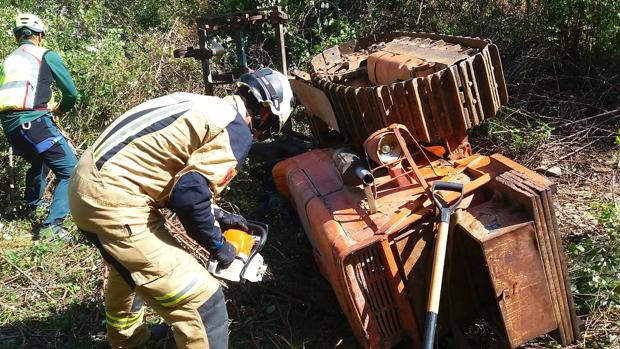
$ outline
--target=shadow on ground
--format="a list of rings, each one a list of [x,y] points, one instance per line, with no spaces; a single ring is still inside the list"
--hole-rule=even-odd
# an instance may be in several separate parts
[[[56,348],[103,348],[105,331],[103,306],[95,302],[71,304],[46,317],[30,319],[0,327],[0,349],[19,348],[23,349]]]
[[[294,155],[302,150],[270,145],[262,149],[253,148],[251,165],[244,168],[246,171],[236,178],[225,196],[226,200],[236,205],[247,218],[267,223],[270,228],[268,241],[262,253],[269,266],[267,279],[260,283],[241,285],[233,285],[225,291],[231,323],[230,348],[359,348],[346,319],[327,280],[322,277],[313,259],[312,248],[307,239],[300,222],[290,203],[277,194],[271,176],[271,168],[280,159]],[[267,158],[259,155],[269,154]]]

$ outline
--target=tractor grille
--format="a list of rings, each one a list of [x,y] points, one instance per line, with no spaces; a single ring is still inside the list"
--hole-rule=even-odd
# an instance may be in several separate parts
[[[365,300],[370,312],[369,317],[371,320],[366,329],[368,332],[372,326],[376,327],[383,338],[385,342],[395,342],[402,337],[402,328],[398,314],[398,309],[393,296],[389,282],[388,276],[378,244],[374,244],[364,249],[357,251],[350,259],[359,288],[362,292]]]

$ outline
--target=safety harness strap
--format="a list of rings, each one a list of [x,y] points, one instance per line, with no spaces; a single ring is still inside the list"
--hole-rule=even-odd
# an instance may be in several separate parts
[[[20,131],[22,135],[29,143],[33,145],[37,153],[40,154],[50,149],[53,145],[57,143],[61,140],[63,139],[62,135],[49,137],[40,142],[37,143],[32,140],[27,134],[23,128]]]

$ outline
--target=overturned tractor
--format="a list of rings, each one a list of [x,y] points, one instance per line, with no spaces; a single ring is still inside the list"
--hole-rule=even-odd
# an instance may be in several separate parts
[[[319,269],[329,281],[360,344],[368,348],[389,348],[402,344],[415,348],[421,347],[436,236],[434,227],[438,217],[431,196],[430,185],[442,181],[462,183],[463,198],[451,220],[439,316],[440,334],[450,332],[458,348],[467,331],[477,324],[485,324],[504,346],[514,348],[538,336],[548,333],[565,346],[580,336],[553,204],[555,185],[544,177],[499,154],[488,156],[473,153],[467,137],[468,130],[494,115],[508,99],[498,48],[488,40],[420,33],[390,33],[352,40],[326,50],[311,59],[309,73],[295,72],[292,82],[295,93],[310,115],[312,134],[324,147],[281,161],[273,168],[273,176],[279,191],[294,204],[312,247]],[[449,191],[439,191],[443,204],[453,204],[460,195]]]
[[[320,147],[280,162],[272,170],[277,189],[293,203],[311,244],[318,268],[331,285],[358,341],[365,348],[422,347],[428,304],[439,300],[439,334],[451,334],[452,347],[481,347],[480,343],[466,343],[470,329],[483,327],[486,338],[493,334],[493,347],[514,347],[547,333],[565,346],[580,336],[553,204],[556,186],[544,177],[499,154],[488,156],[472,153],[467,131],[495,115],[508,99],[498,48],[488,40],[431,34],[397,32],[359,38],[325,50],[311,59],[309,72],[292,72],[291,86],[310,118],[311,133]],[[282,72],[286,72],[283,25],[288,16],[278,7],[266,9],[198,19],[199,47],[175,50],[176,57],[193,57],[202,61],[206,92],[211,95],[214,84],[233,82],[236,73],[212,73],[209,59],[221,54],[221,47],[208,41],[221,30],[236,38],[239,71],[247,71],[243,33],[250,25],[272,23],[276,34]],[[435,227],[440,218],[433,202],[434,195],[439,206],[459,205],[449,221],[444,276],[431,275],[437,261],[436,244],[439,239]],[[443,281],[440,294],[429,300],[430,281]],[[432,185],[449,182],[462,191],[431,189]]]

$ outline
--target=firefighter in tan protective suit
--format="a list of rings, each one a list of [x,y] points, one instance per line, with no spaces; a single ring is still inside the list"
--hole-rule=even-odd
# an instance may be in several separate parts
[[[69,190],[70,206],[73,219],[82,232],[100,251],[110,270],[105,295],[105,307],[109,343],[114,348],[132,348],[143,344],[152,336],[143,319],[145,303],[158,313],[172,329],[178,348],[207,348],[220,349],[228,347],[228,317],[223,293],[217,281],[191,256],[179,247],[166,230],[159,209],[165,207],[175,212],[191,237],[209,250],[222,266],[232,263],[236,254],[235,248],[223,238],[222,231],[231,227],[244,227],[244,219],[237,215],[218,214],[212,201],[236,174],[246,157],[254,136],[279,130],[290,114],[292,92],[286,76],[267,67],[239,77],[237,94],[223,99],[186,93],[176,93],[145,102],[122,115],[111,124],[81,158],[71,179]]]

